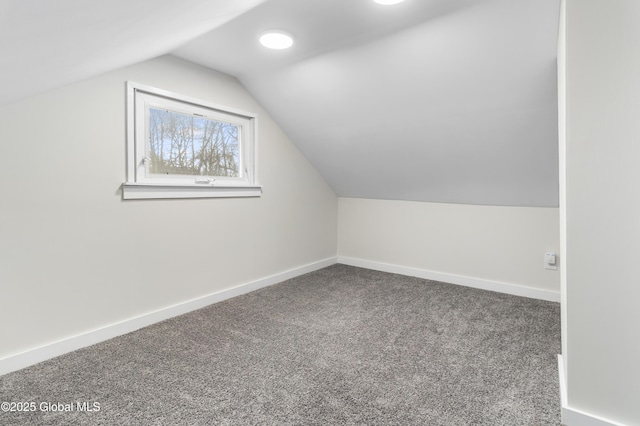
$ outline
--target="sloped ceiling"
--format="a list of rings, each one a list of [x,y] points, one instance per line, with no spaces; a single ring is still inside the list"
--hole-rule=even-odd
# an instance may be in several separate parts
[[[0,0],[0,9],[0,106],[39,93],[103,73],[165,54],[184,43],[207,32],[249,10],[266,0],[27,0]]]
[[[0,103],[169,52],[176,56],[236,76],[261,103],[340,196],[515,206],[558,206],[558,178],[556,55],[559,0],[409,0],[394,6],[380,6],[369,0],[150,0],[98,2],[91,0],[40,1],[36,8],[32,2],[11,1],[0,6],[3,24],[0,28],[2,71],[14,84],[1,84]],[[297,42],[287,51],[268,51],[257,44],[257,36],[266,29],[288,30]]]

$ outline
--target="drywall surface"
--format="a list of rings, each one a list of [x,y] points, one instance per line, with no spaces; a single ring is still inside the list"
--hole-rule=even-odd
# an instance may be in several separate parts
[[[0,311],[0,358],[170,306],[336,255],[337,198],[334,192],[241,85],[233,78],[167,55],[0,108],[0,194],[0,285],[2,304]],[[259,179],[264,191],[261,198],[122,201],[120,188],[125,179],[125,83],[129,80],[258,114]]]
[[[640,218],[640,166],[640,3],[635,0],[568,0],[566,6],[566,31],[567,139],[566,143],[567,283],[567,350],[566,357],[568,406],[626,425],[640,425],[640,346],[639,341],[640,303]]]
[[[559,247],[558,208],[505,207],[345,198],[339,200],[339,220],[338,255],[348,257],[479,279],[488,280],[559,292],[560,282],[558,271],[544,270],[543,265],[545,251],[557,251]]]
[[[566,301],[567,297],[566,284],[567,280],[566,255],[567,234],[566,229],[567,220],[566,219],[566,158],[566,0],[561,0],[560,10],[558,40],[557,74],[558,82],[558,128],[559,174],[559,215],[560,249],[561,256],[559,260],[561,288],[560,287],[561,305],[561,324],[562,346],[562,354],[567,354],[567,318]],[[566,372],[566,357],[562,356],[563,368],[562,372]],[[566,384],[566,377],[561,378]]]
[[[558,165],[556,79],[556,49],[559,0],[411,1],[384,10],[366,5],[372,1],[327,0],[312,2],[287,1],[268,2],[204,37],[207,42],[227,44],[227,39],[251,41],[247,49],[221,47],[221,57],[202,58],[203,38],[192,43],[186,56],[207,63],[241,64],[251,63],[258,66],[235,74],[267,109],[341,197],[494,205],[558,207]],[[255,17],[279,3],[281,10],[270,19],[276,22],[309,9],[308,4],[315,4],[312,28],[329,36],[318,36],[328,44],[292,52],[296,60],[284,59],[274,67],[260,67],[261,52],[252,55],[251,26],[268,19]],[[299,28],[300,47],[317,42],[302,21],[291,22]],[[387,23],[404,19],[415,24],[384,35],[380,33]],[[337,10],[347,16],[324,21]],[[369,29],[364,23],[380,23]]]

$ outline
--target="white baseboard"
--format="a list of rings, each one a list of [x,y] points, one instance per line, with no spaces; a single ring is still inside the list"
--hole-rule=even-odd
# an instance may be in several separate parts
[[[568,406],[566,381],[566,377],[562,355],[558,355],[558,367],[560,388],[562,424],[566,426],[625,426],[624,424],[610,420],[572,408]]]
[[[320,261],[311,263],[232,288],[207,295],[135,317],[97,329],[64,339],[0,359],[0,376],[21,369],[75,350],[95,344],[139,329],[164,320],[196,310],[212,304],[290,279],[337,263],[337,257],[332,257]]]
[[[390,264],[348,257],[338,256],[338,263],[380,271],[393,273],[438,281],[470,287],[531,298],[555,302],[560,302],[560,293],[553,291],[523,286],[507,283],[451,274],[443,273],[422,269]]]

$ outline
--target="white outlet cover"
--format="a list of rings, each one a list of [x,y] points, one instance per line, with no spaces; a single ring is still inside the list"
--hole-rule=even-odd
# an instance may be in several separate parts
[[[557,270],[558,268],[558,257],[555,253],[551,252],[547,252],[544,256],[543,265],[544,263],[544,268],[548,270]],[[555,260],[553,263],[549,263],[551,262],[553,258]]]

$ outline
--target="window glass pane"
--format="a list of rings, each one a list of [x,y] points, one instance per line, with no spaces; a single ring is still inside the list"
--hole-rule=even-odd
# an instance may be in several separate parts
[[[149,107],[148,149],[149,165],[148,173],[152,174],[175,175],[190,175],[236,177],[240,176],[239,134],[240,130],[238,125],[197,116],[161,109]]]

